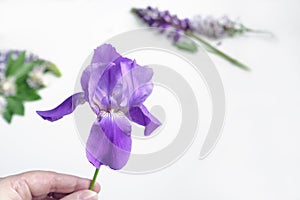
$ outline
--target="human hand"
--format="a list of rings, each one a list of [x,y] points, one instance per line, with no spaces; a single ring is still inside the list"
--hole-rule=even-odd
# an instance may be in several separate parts
[[[88,190],[89,186],[91,182],[90,180],[74,176],[52,172],[40,171],[33,171],[24,173],[3,178],[0,179],[0,199],[3,200],[58,200],[56,199],[65,200],[98,200],[97,194],[100,190],[100,185],[95,183],[94,191]]]

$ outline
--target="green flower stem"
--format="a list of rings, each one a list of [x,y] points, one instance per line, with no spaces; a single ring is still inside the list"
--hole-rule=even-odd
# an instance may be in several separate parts
[[[272,38],[275,37],[273,33],[269,31],[265,30],[261,30],[253,29],[247,27],[241,24],[241,29],[238,31],[236,32],[244,33],[248,33],[246,32],[257,34],[262,34],[272,37]]]
[[[100,168],[96,168],[92,181],[90,185],[89,190],[94,190],[94,188],[96,181]]]
[[[271,38],[274,38],[275,37],[273,33],[265,30],[259,30],[251,29],[247,29],[246,33],[247,32],[257,34],[259,34],[267,36]]]
[[[223,52],[213,46],[199,36],[191,32],[187,32],[186,34],[191,37],[192,37],[202,43],[207,50],[208,51],[217,55],[221,57],[234,65],[247,71],[248,71],[252,70],[247,66],[239,61],[235,59]]]

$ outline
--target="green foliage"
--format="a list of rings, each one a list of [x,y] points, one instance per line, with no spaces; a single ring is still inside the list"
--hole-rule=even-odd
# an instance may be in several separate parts
[[[53,63],[48,61],[45,63],[47,67],[46,70],[46,72],[51,72],[53,74],[57,77],[61,77],[62,75],[60,71],[56,65]]]
[[[57,77],[61,77],[62,75],[60,71],[56,65],[51,62],[43,60],[26,61],[26,51],[22,51],[14,60],[13,53],[10,53],[6,64],[7,64],[6,72],[5,76],[8,78],[12,77],[15,81],[17,92],[14,96],[10,96],[4,97],[6,100],[6,107],[2,115],[5,120],[10,124],[14,115],[18,115],[23,116],[25,111],[24,102],[31,101],[35,101],[41,99],[41,97],[38,93],[38,90],[43,88],[43,86],[36,88],[32,88],[28,85],[27,81],[29,77],[29,74],[35,67],[45,65],[46,67],[43,73],[50,73]]]
[[[8,97],[6,98],[7,102],[7,109],[14,114],[20,115],[23,116],[24,114],[24,107],[23,102],[19,100],[14,97]]]
[[[174,43],[174,45],[178,48],[182,50],[185,50],[191,52],[197,52],[198,50],[197,44],[191,40],[187,40],[185,39]]]
[[[5,120],[9,123],[11,123],[12,119],[12,118],[14,114],[22,116],[24,115],[24,111],[25,109],[22,101],[21,101],[14,97],[6,97],[7,104],[6,108],[3,113],[2,115]]]
[[[21,101],[35,101],[41,99],[40,95],[38,95],[37,90],[30,88],[27,84],[23,83],[25,84],[18,85],[18,91],[16,95],[15,94],[16,99],[20,100]]]
[[[12,119],[13,113],[11,112],[6,108],[2,115],[5,120],[9,123],[11,123]]]
[[[6,77],[10,77],[15,75],[20,69],[24,65],[26,56],[26,52],[25,51],[21,52],[19,56],[15,59],[12,58],[12,54],[11,52],[8,58],[7,64]]]

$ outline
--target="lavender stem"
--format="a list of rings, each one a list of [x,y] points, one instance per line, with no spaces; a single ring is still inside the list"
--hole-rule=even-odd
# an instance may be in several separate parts
[[[202,43],[206,49],[210,52],[215,54],[221,57],[234,65],[248,71],[252,70],[249,67],[235,59],[225,53],[214,47],[206,41],[199,36],[195,34],[192,32],[186,32],[187,35],[192,37]]]

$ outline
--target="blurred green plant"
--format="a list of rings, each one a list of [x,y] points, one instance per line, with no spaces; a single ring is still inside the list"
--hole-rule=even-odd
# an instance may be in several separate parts
[[[26,51],[9,51],[0,53],[0,113],[7,122],[11,123],[13,116],[16,115],[24,116],[25,111],[24,102],[36,101],[41,99],[41,97],[38,93],[38,91],[46,87],[46,81],[45,74],[48,73],[58,77],[62,75],[60,71],[56,65],[46,60],[40,59],[32,54],[26,53]]]

